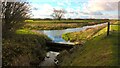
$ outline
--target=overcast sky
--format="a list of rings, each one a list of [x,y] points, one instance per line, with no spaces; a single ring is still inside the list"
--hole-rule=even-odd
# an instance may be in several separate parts
[[[65,14],[64,18],[97,18],[101,19],[103,18],[107,18],[111,19],[110,18],[114,19],[118,18],[118,4],[119,0],[28,0],[30,3],[32,7],[32,12],[33,16],[31,17],[36,18],[51,18],[51,16],[49,16],[53,13],[53,9],[65,9],[68,13]]]

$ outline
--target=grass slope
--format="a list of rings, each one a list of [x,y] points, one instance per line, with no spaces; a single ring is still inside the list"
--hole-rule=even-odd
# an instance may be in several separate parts
[[[108,36],[106,36],[106,29],[108,28],[105,28],[101,30],[93,36],[93,38],[89,40],[82,46],[77,46],[72,53],[68,52],[65,52],[58,56],[60,61],[60,66],[113,66],[118,65],[118,59],[120,59],[118,56],[118,36],[120,33],[120,31],[117,30],[120,29],[120,26],[114,25],[112,25],[111,28],[110,35]],[[62,56],[62,58],[59,57]]]
[[[100,26],[92,28],[87,28],[87,29],[83,31],[77,32],[66,33],[62,35],[62,38],[66,40],[67,41],[76,42],[80,42],[88,40],[95,34],[101,30],[103,28],[107,26],[105,25],[101,25],[103,26]]]
[[[42,61],[46,54],[45,48],[46,42],[47,40],[51,40],[48,37],[42,34],[39,34],[31,31],[27,29],[20,29],[18,30],[14,33],[8,33],[8,35],[4,36],[7,38],[3,38],[2,42],[3,44],[2,48],[3,47],[2,51],[3,49],[3,54],[2,52],[3,56],[2,58],[3,60],[3,66],[24,66],[37,65]]]

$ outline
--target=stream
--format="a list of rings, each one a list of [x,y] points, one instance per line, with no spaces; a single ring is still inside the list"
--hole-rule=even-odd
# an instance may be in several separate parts
[[[53,42],[58,43],[70,43],[73,44],[71,42],[67,41],[66,42],[63,38],[62,40],[62,34],[71,32],[75,32],[84,30],[88,28],[93,28],[99,26],[101,26],[106,24],[108,23],[104,23],[100,24],[88,26],[85,26],[77,28],[71,28],[60,30],[42,30],[38,31],[48,36]],[[55,63],[56,65],[58,61],[56,60],[56,56],[60,54],[58,53],[60,52],[50,51],[49,52],[48,51],[44,60],[40,65],[41,66],[55,66]]]

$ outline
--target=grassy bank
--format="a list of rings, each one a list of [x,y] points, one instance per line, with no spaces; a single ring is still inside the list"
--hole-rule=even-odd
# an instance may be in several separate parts
[[[108,37],[106,33],[107,27],[102,29],[103,30],[100,30],[95,34],[92,36],[91,36],[92,38],[87,41],[83,46],[77,46],[72,49],[70,49],[72,50],[68,52],[66,51],[62,52],[61,55],[58,56],[60,66],[113,66],[118,65],[118,59],[120,59],[118,55],[118,36],[120,33],[120,31],[117,30],[120,29],[120,26],[114,25],[109,26],[111,27],[110,35]],[[75,37],[78,38],[80,37],[78,36],[82,34],[79,34]]]
[[[106,20],[59,20],[61,21],[57,20],[28,20],[24,21],[27,23],[21,28],[31,29],[32,31],[33,29],[38,30],[56,30],[70,28],[81,27],[87,25],[92,25],[106,22]]]
[[[3,60],[3,66],[26,66],[37,65],[42,61],[46,54],[45,45],[46,47],[46,41],[51,40],[48,37],[42,34],[39,34],[35,32],[33,32],[27,29],[21,29],[17,30],[13,33],[8,33],[5,37],[4,35],[5,39],[4,37],[2,41],[3,45],[2,47],[3,47],[2,51],[3,49],[3,58],[2,56]]]
[[[101,25],[103,26],[100,26],[92,28],[88,28],[85,30],[78,32],[74,32],[63,34],[62,37],[64,39],[67,41],[74,42],[82,42],[80,43],[87,41],[88,40],[95,34],[103,28],[107,26],[105,25]]]
[[[83,19],[79,20],[75,19],[77,20],[73,19],[69,20],[71,19],[62,20],[64,19],[58,20],[53,19],[49,20],[45,20],[35,19],[28,19],[24,21],[27,22],[35,23],[35,22],[39,23],[43,22],[44,23],[48,22],[51,23],[62,23],[60,22],[65,23],[73,23],[74,21],[74,23],[87,22],[104,22],[109,20],[105,19],[107,20],[103,19]]]

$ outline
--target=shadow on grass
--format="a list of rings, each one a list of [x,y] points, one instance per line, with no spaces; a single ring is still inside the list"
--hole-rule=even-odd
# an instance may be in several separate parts
[[[3,40],[2,38],[3,47],[2,45],[3,49],[3,58],[2,56],[3,62],[3,66],[29,66],[33,65],[35,66],[39,65],[40,62],[43,61],[44,58],[46,54],[46,50],[45,49],[46,45],[46,41],[50,41],[49,40],[46,36],[42,35],[28,34],[20,34],[12,33],[8,33],[4,35],[3,36]]]

